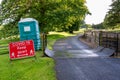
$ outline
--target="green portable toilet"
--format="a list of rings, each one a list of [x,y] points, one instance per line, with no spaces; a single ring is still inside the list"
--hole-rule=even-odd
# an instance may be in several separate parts
[[[32,18],[26,18],[21,20],[20,20],[18,24],[19,28],[20,35],[20,39],[21,41],[26,40],[33,40],[34,42],[34,44],[35,50],[39,50],[41,46],[39,45],[41,45],[40,42],[40,37],[39,32],[40,34],[39,29],[38,21]]]

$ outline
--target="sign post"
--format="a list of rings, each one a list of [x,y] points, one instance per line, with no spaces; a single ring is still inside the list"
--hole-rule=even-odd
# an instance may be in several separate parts
[[[34,42],[31,40],[25,40],[27,41],[14,42],[10,43],[9,46],[9,52],[10,60],[17,59],[19,59],[27,57],[31,57],[35,56]]]

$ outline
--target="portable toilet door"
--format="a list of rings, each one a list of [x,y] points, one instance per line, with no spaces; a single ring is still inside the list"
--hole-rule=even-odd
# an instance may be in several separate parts
[[[19,28],[20,35],[20,39],[21,41],[26,40],[33,40],[34,42],[34,44],[35,50],[39,50],[41,46],[39,45],[41,45],[40,42],[40,36],[39,32],[40,34],[39,28],[38,21],[32,18],[26,18],[21,20],[20,20],[18,24]]]

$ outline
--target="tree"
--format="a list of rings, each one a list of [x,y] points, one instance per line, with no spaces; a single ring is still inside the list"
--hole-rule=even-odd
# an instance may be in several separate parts
[[[70,32],[72,33],[75,27],[77,30],[78,28],[83,20],[84,20],[85,16],[85,15],[89,13],[87,8],[85,4],[85,0],[3,0],[1,5],[0,6],[0,23],[3,24],[3,23],[8,25],[9,23],[9,27],[15,29],[17,26],[18,22],[21,18],[25,18],[30,17],[34,18],[39,21],[39,23],[41,31],[61,30],[65,30]]]
[[[105,27],[104,28],[103,23],[98,23],[100,24],[94,24],[93,23],[92,28],[97,29],[104,29]]]
[[[120,0],[112,0],[112,4],[111,5],[110,4],[111,8],[106,15],[104,21],[104,26],[113,28],[117,25],[120,24]]]

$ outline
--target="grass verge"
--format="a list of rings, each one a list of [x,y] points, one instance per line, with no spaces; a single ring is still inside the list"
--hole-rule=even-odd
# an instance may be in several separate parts
[[[33,57],[19,60],[15,60],[11,61],[9,59],[9,53],[8,48],[4,48],[4,46],[8,46],[8,42],[9,44],[10,40],[0,40],[0,46],[2,46],[2,48],[0,48],[0,80],[56,80],[56,76],[54,68],[55,64],[53,59],[52,58],[42,57],[41,58],[42,54],[43,56],[42,51],[36,51],[36,58]]]
[[[4,54],[6,55],[0,55],[0,80],[56,80],[55,76],[54,67],[54,63],[53,59],[49,58],[41,58],[39,54],[36,55],[37,58],[35,60],[34,56],[33,58],[29,58],[25,59],[12,61],[10,63],[9,59],[8,54]]]
[[[45,57],[40,57],[43,55],[42,52],[43,51],[36,51],[36,58],[32,57],[32,58],[23,59],[19,60],[15,60],[10,62],[9,58],[8,49],[9,48],[5,48],[0,49],[0,54],[3,54],[1,55],[0,56],[0,80],[56,80],[56,76],[54,68],[55,64],[53,59]],[[64,38],[68,36],[73,36],[77,34],[77,32],[74,34],[70,34],[63,32],[59,33],[61,32],[51,32],[48,36],[48,47],[52,49],[52,47],[54,43],[57,39]],[[8,46],[9,40],[0,40],[0,46]],[[18,39],[17,40],[13,40],[13,41],[17,41]]]
[[[52,47],[56,40],[70,36],[74,36],[80,33],[83,33],[84,31],[84,29],[80,29],[79,31],[74,31],[74,33],[72,34],[65,32],[49,32],[48,37],[47,36],[48,42],[47,47],[52,50]]]

